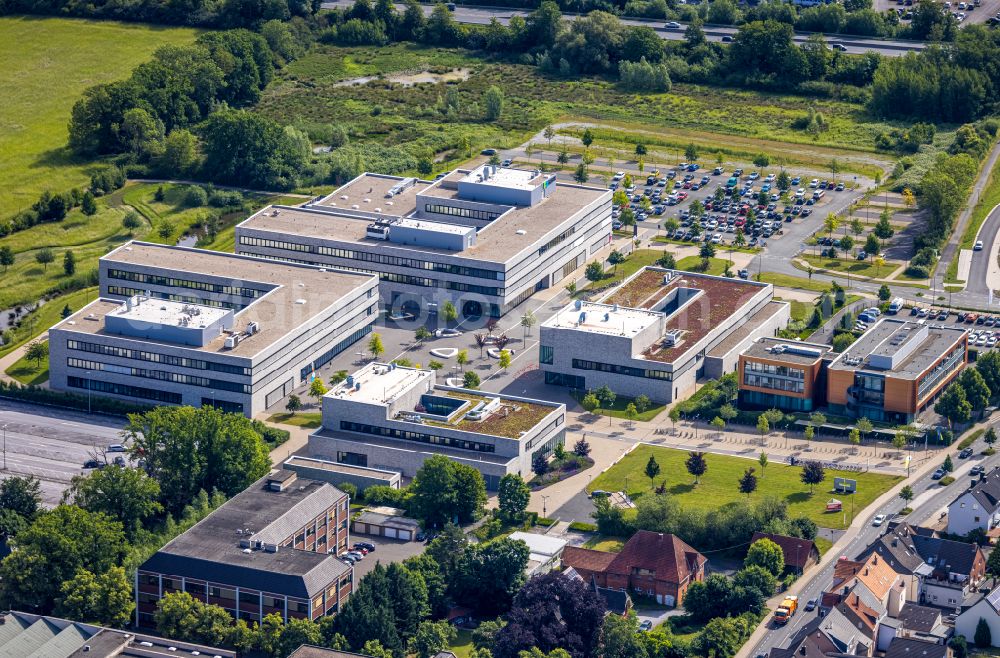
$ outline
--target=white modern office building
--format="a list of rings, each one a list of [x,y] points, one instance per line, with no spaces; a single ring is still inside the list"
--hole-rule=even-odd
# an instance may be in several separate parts
[[[364,173],[329,195],[298,208],[272,206],[262,210],[236,226],[236,252],[321,266],[336,266],[379,274],[382,306],[393,316],[421,316],[451,301],[465,318],[500,317],[539,290],[556,285],[611,240],[611,192],[606,189],[557,182],[554,174],[484,165],[472,170],[456,170],[434,182]]]
[[[405,478],[412,478],[427,458],[437,453],[474,467],[483,474],[488,489],[496,489],[503,474],[516,473],[530,479],[532,458],[539,452],[548,452],[565,439],[565,405],[544,401],[437,385],[434,371],[371,362],[325,394],[322,406],[322,428],[309,437],[310,457],[356,466],[401,472]]]
[[[539,362],[547,384],[564,386],[581,392],[607,386],[618,394],[630,397],[645,395],[654,401],[668,403],[691,394],[699,377],[718,377],[737,368],[740,353],[760,337],[773,335],[790,321],[790,305],[774,300],[771,284],[648,267],[632,276],[598,302],[573,301],[540,326]]]
[[[331,270],[196,249],[131,242],[102,257],[99,269],[100,297],[50,329],[50,385],[53,389],[108,396],[143,403],[202,406],[206,404],[250,416],[280,401],[317,369],[370,332],[377,317],[377,278],[369,274]]]

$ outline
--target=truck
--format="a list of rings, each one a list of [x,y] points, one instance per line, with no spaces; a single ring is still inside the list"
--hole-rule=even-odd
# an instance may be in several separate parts
[[[798,597],[790,595],[791,596],[786,596],[778,608],[774,611],[774,620],[777,625],[784,625],[796,612],[798,604]]]

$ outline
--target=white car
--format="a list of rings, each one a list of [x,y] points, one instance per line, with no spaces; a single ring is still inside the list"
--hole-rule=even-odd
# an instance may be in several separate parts
[[[625,177],[625,173],[621,171],[619,171],[614,175],[613,180],[617,181],[621,180]]]
[[[676,30],[681,29],[681,24],[675,21],[670,21],[665,24],[665,28],[667,29]]]
[[[809,187],[812,188],[817,188],[819,184],[819,180],[815,178],[810,181]]]
[[[977,240],[974,245],[973,249],[975,250],[973,251],[978,251],[983,250],[984,246],[983,241],[979,240]]]
[[[712,238],[711,242],[714,244],[720,244],[722,240],[722,238],[721,234],[716,233]]]
[[[107,447],[107,452],[114,453],[122,453],[126,452],[125,446],[121,444],[112,444]]]
[[[874,517],[873,522],[873,526],[881,526],[886,520],[887,516],[883,514],[879,514]]]

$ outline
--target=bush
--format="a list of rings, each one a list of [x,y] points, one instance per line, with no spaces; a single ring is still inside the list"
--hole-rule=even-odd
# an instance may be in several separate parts
[[[35,386],[23,386],[17,382],[8,382],[0,381],[0,398],[4,398],[51,406],[84,411],[91,410],[96,413],[101,413],[119,416],[124,416],[134,413],[145,413],[154,407],[100,396],[90,396],[83,394],[61,392]]]
[[[289,431],[267,425],[259,420],[254,420],[253,425],[254,429],[259,432],[264,440],[272,449],[281,445],[288,441],[290,437]]]
[[[575,521],[569,524],[569,529],[579,532],[597,532],[597,526],[589,523],[579,522]]]
[[[190,186],[184,194],[184,204],[189,207],[201,207],[207,204],[208,200],[208,194],[201,186]]]
[[[945,476],[939,480],[939,486],[945,487],[955,482],[955,478],[951,476]]]
[[[358,498],[358,491],[357,487],[353,484],[349,482],[342,482],[334,486],[348,495],[351,501],[356,501]]]
[[[405,493],[405,489],[397,489],[384,485],[368,486],[364,491],[361,497],[366,504],[377,506],[385,505],[394,506],[398,506],[402,503]]]
[[[242,206],[244,200],[241,192],[237,190],[213,190],[208,196],[208,204],[213,207],[219,208],[236,207]]]

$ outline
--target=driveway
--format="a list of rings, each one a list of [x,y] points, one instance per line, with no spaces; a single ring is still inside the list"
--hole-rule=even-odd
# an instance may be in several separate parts
[[[408,542],[380,537],[376,537],[352,532],[349,537],[349,546],[359,541],[365,541],[376,545],[376,551],[367,555],[364,559],[354,565],[355,584],[379,563],[386,565],[394,562],[399,563],[411,557],[421,554],[425,550],[424,542],[412,541]]]

